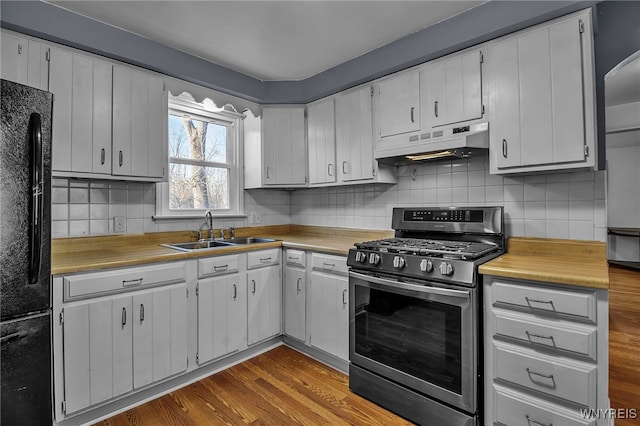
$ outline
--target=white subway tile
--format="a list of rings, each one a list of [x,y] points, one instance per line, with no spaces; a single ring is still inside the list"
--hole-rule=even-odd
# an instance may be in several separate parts
[[[64,187],[65,188],[59,187],[53,187],[51,190],[52,203],[57,204],[67,204],[69,201],[69,192],[68,188]]]
[[[89,199],[90,203],[95,204],[105,204],[109,202],[109,190],[106,188],[94,188],[92,187],[89,192]]]
[[[595,203],[593,199],[589,201],[570,201],[570,221],[594,221],[594,207]]]
[[[422,185],[424,189],[432,189],[437,188],[437,175],[433,174],[428,174],[430,175],[424,175],[423,177],[423,181]]]
[[[532,220],[544,220],[546,217],[546,202],[530,201],[532,202],[524,202],[525,210],[525,218],[527,221]]]
[[[505,222],[505,226],[506,228],[505,232],[508,237],[517,236],[525,236],[525,224],[523,220],[510,220]]]
[[[569,201],[548,201],[546,204],[546,216],[547,220],[569,220]]]
[[[85,236],[89,235],[89,219],[85,220],[69,220],[69,236]]]
[[[446,174],[451,173],[452,169],[451,161],[449,160],[441,160],[436,163],[436,173],[439,174],[445,173]]]
[[[446,188],[447,189],[451,188],[452,184],[452,177],[451,173],[441,173],[437,175],[437,187],[438,189],[442,189]]]
[[[597,228],[606,228],[607,224],[606,211],[605,200],[595,200],[594,205],[594,226]]]
[[[569,220],[546,220],[546,237],[551,238],[569,239]]]
[[[546,237],[546,220],[533,220],[527,219],[524,223],[525,227],[524,232],[525,236],[532,237]]]
[[[520,220],[524,219],[524,203],[518,202],[504,202],[504,210],[506,219],[513,220]]]
[[[89,204],[69,204],[69,218],[72,220],[89,220]]]
[[[504,200],[504,187],[501,185],[497,186],[485,186],[485,201],[488,203],[495,203],[502,204]]]
[[[52,204],[51,209],[51,216],[53,221],[57,221],[68,220],[69,218],[69,208],[68,204]]]
[[[450,204],[452,200],[452,193],[451,188],[440,188],[442,189],[437,189],[437,201],[438,205],[446,204]]]
[[[109,231],[108,220],[104,219],[106,220],[91,220],[89,221],[89,225],[90,235],[105,235],[109,234]]]
[[[524,183],[524,202],[535,201],[545,201],[546,197],[545,184],[543,183]]]
[[[594,179],[594,172],[592,171],[582,171],[578,172],[573,172],[569,174],[569,178],[570,182],[589,181],[593,181]]]
[[[465,171],[463,172],[453,172],[451,175],[451,186],[455,188],[464,188],[466,189],[468,185],[468,174],[465,169]]]
[[[127,201],[127,193],[125,188],[121,188],[119,189],[110,189],[109,192],[109,203],[112,204],[125,204]]]
[[[461,187],[463,188],[452,188],[452,202],[456,205],[462,206],[467,203],[468,203],[468,191],[466,187]]]
[[[551,183],[547,182],[546,187],[546,201],[554,201],[569,200],[569,181],[566,182],[553,182]]]
[[[594,225],[593,221],[573,220],[570,223],[570,239],[585,240],[595,240],[595,232]]]
[[[106,204],[89,204],[89,219],[109,219],[109,206]]]
[[[485,192],[484,187],[469,187],[468,190],[468,198],[469,202],[475,205],[484,204],[485,202]]]
[[[468,174],[468,186],[470,187],[474,187],[485,186],[485,171],[481,170],[479,171],[469,171]]]
[[[595,200],[595,186],[594,181],[578,181],[576,182],[571,182],[569,187],[570,195],[570,200],[574,201],[579,200]]]
[[[425,206],[428,206],[433,205],[437,203],[437,194],[438,190],[434,188],[432,189],[425,189],[422,194],[423,196],[423,200],[425,204]]]
[[[504,202],[520,202],[520,203],[524,201],[524,186],[521,184],[512,184],[506,185],[505,183],[504,187]]]
[[[55,219],[51,224],[51,238],[60,238],[69,236],[69,222],[66,220],[57,221]]]

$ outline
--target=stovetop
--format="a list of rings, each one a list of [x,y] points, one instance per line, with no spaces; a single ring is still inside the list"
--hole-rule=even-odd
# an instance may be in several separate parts
[[[409,254],[420,256],[440,257],[450,259],[456,259],[471,260],[476,259],[486,254],[499,249],[496,244],[468,241],[460,241],[444,240],[421,238],[390,238],[379,240],[369,241],[355,244],[356,248],[389,253]]]

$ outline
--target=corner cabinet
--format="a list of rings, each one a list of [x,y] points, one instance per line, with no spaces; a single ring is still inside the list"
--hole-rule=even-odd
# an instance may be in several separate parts
[[[14,34],[2,30],[0,40],[1,44],[0,53],[0,74],[1,78],[44,90],[48,90],[49,46],[34,40]]]
[[[591,417],[584,413],[604,413],[609,408],[608,391],[608,298],[606,290],[489,276],[484,276],[484,328],[485,378],[484,382],[485,424],[586,425],[608,425],[608,419]]]
[[[491,172],[496,174],[594,167],[596,154],[595,93],[593,41],[591,11],[577,13],[545,23],[500,39],[486,47],[485,68],[489,91],[491,152],[490,159]]]
[[[283,187],[300,186],[305,186],[307,182],[305,124],[305,108],[295,106],[289,107],[280,106],[276,107],[263,107],[262,126],[262,184],[266,186],[279,186]]]

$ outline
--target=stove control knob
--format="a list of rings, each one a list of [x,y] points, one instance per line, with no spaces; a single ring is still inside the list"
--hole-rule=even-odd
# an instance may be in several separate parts
[[[433,269],[433,264],[430,260],[426,259],[422,259],[420,263],[420,269],[422,272],[426,272],[428,273],[432,271]]]
[[[441,274],[446,276],[451,275],[452,275],[454,271],[453,266],[449,263],[445,262],[441,262],[439,266],[439,270]]]
[[[362,263],[366,262],[367,258],[367,256],[365,253],[361,252],[356,252],[355,258],[356,262]]]
[[[398,269],[402,269],[405,265],[405,259],[400,256],[395,256],[393,262],[393,264],[394,268]]]
[[[376,253],[370,253],[369,258],[369,263],[375,266],[376,264],[377,266],[380,262],[380,255]]]

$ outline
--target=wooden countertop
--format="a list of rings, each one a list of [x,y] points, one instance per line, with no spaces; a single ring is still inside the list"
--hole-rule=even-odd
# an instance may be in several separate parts
[[[109,236],[52,239],[52,274],[55,275],[153,263],[258,250],[276,247],[285,247],[329,253],[345,256],[354,243],[371,239],[386,238],[393,235],[393,231],[381,231],[296,225],[278,225],[274,226],[240,228],[236,230],[236,237],[250,236],[271,238],[278,241],[251,245],[242,245],[190,252],[184,252],[161,246],[159,244],[193,241],[197,239],[196,233],[191,231]]]
[[[479,270],[481,274],[579,286],[605,289],[609,288],[608,266],[606,256],[606,246],[603,242],[514,237],[509,239],[507,253],[480,266]]]

